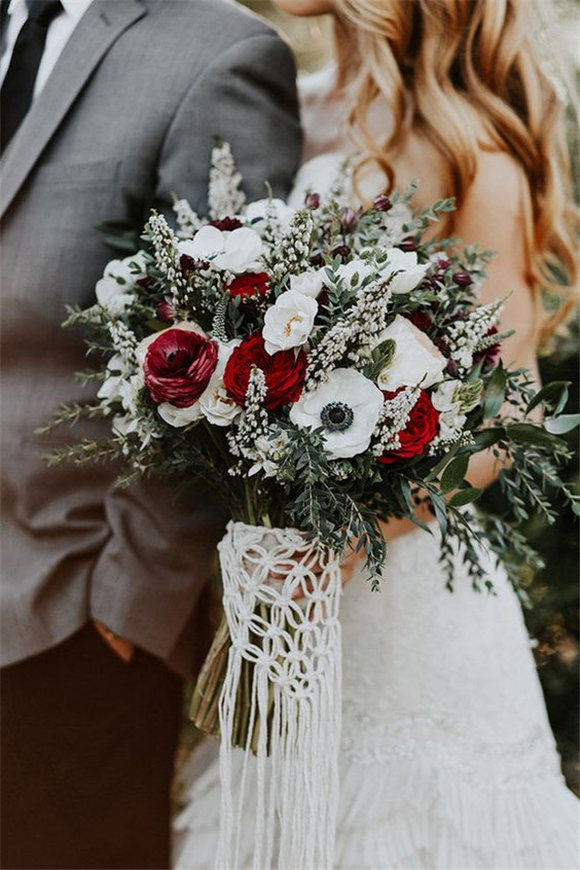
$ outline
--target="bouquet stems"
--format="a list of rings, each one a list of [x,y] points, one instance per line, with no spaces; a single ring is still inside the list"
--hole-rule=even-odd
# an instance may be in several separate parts
[[[190,719],[197,728],[208,736],[220,737],[219,714],[219,702],[222,688],[226,673],[231,643],[226,617],[223,616],[195,686],[190,705]],[[232,745],[244,749],[248,746],[248,735],[251,701],[251,690],[253,679],[254,663],[243,659],[236,704]],[[252,752],[256,755],[261,721],[256,717],[249,746]],[[268,611],[267,605],[260,605],[258,612],[262,618],[267,619]],[[274,701],[270,699],[268,707],[269,712],[268,717],[269,721]]]

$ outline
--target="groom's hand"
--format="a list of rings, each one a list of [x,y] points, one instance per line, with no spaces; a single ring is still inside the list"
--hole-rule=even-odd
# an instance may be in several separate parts
[[[130,641],[115,634],[100,622],[94,620],[93,625],[102,638],[113,651],[123,662],[127,664],[132,660],[135,649],[134,644]]]

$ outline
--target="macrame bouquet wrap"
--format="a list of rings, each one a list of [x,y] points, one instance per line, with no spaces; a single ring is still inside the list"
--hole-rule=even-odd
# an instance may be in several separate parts
[[[341,659],[339,609],[341,578],[339,561],[331,551],[323,552],[295,529],[274,529],[231,521],[219,548],[223,585],[223,601],[231,642],[219,705],[219,720],[221,733],[220,770],[222,794],[221,825],[216,868],[237,868],[242,808],[247,800],[256,804],[253,864],[255,868],[332,868],[338,793],[338,754],[341,708]],[[243,775],[234,782],[232,736],[239,713],[240,680],[250,673],[249,704],[242,713],[247,720],[247,750],[253,749],[255,758],[246,750]],[[245,772],[248,762],[257,764],[258,794],[245,791]]]

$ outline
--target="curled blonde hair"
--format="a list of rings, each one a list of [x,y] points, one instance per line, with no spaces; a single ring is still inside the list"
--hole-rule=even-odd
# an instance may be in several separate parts
[[[364,153],[357,170],[372,161],[386,174],[389,192],[395,182],[391,161],[401,138],[401,131],[406,124],[434,146],[447,170],[447,188],[460,208],[476,171],[478,143],[469,110],[475,109],[484,126],[488,141],[483,147],[504,151],[513,156],[523,169],[528,182],[524,216],[529,280],[539,300],[543,290],[561,299],[557,311],[545,315],[539,339],[547,340],[574,307],[573,286],[578,275],[575,254],[575,216],[570,187],[570,170],[563,115],[563,105],[529,41],[530,22],[527,16],[529,4],[520,0],[335,0],[338,22],[339,56],[347,61],[339,66],[341,77],[350,73],[353,99],[348,121]],[[369,107],[380,94],[388,101],[394,116],[393,132],[381,143],[368,130]]]

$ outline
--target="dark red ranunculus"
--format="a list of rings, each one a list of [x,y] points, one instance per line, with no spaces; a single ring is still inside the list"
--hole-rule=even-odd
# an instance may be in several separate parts
[[[439,413],[434,407],[427,392],[421,389],[419,398],[411,412],[410,417],[405,430],[399,434],[400,448],[388,452],[377,460],[382,463],[391,464],[407,460],[424,453],[426,448],[439,433]],[[384,399],[389,400],[395,397],[400,390],[393,392],[383,391]]]
[[[221,219],[210,221],[209,225],[217,228],[222,231],[232,231],[239,228],[243,226],[242,222],[236,218],[226,217]]]
[[[232,297],[252,297],[265,296],[269,291],[270,287],[269,283],[270,279],[268,274],[263,271],[258,273],[248,273],[237,276],[226,288],[229,293]]]
[[[232,353],[227,363],[224,374],[224,383],[228,396],[241,406],[245,406],[246,394],[251,371],[256,366],[265,373],[266,391],[265,405],[269,410],[297,401],[301,394],[305,378],[307,361],[305,352],[301,350],[296,353],[293,349],[283,350],[271,355],[266,352],[262,335],[258,333],[247,337]]]
[[[161,333],[148,347],[143,366],[146,385],[153,399],[157,404],[168,402],[178,407],[189,407],[197,401],[206,388],[217,364],[218,358],[218,347],[217,343],[195,332],[177,328],[169,328]]]

